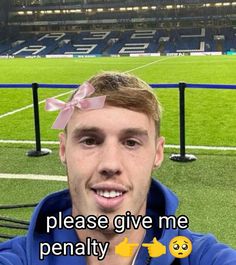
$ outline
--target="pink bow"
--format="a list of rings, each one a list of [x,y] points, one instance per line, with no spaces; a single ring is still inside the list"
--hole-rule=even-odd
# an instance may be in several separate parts
[[[54,98],[50,98],[46,100],[46,104],[45,109],[48,111],[52,111],[61,110],[52,127],[52,128],[57,129],[63,129],[65,128],[73,113],[75,107],[77,107],[82,110],[87,110],[103,108],[105,103],[106,96],[101,96],[89,98],[84,98],[89,96],[95,92],[95,89],[90,83],[86,82],[85,83],[81,85],[79,89],[76,93],[73,98],[70,102],[66,103],[60,100]]]

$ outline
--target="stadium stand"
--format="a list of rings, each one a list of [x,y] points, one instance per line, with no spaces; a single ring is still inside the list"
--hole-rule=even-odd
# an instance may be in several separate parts
[[[87,55],[126,55],[132,53],[156,53],[165,54],[169,53],[216,52],[236,52],[236,1],[221,2],[215,0],[203,1],[189,0],[175,1],[163,0],[137,1],[131,0],[123,2],[115,0],[19,0],[1,0],[0,27],[1,40],[0,45],[0,56],[23,56],[72,55],[78,56]]]
[[[231,50],[232,51],[236,49],[236,29],[227,28],[223,28],[215,34],[212,29],[198,28],[192,28],[190,34],[189,29],[168,30],[168,32],[161,30],[136,30],[114,31],[92,31],[70,32],[42,33],[18,34],[18,36],[0,44],[0,54],[14,56],[44,56],[50,54],[57,54],[92,55],[101,55],[139,53],[164,53],[187,52],[223,51],[224,52]]]

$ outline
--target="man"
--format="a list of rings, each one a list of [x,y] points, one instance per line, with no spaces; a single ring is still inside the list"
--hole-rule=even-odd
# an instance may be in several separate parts
[[[174,216],[178,203],[176,196],[167,188],[151,178],[152,171],[161,165],[163,158],[164,139],[159,133],[161,111],[160,105],[151,89],[145,82],[131,75],[118,73],[108,72],[93,77],[81,86],[79,90],[75,92],[67,104],[50,98],[47,103],[47,110],[61,109],[61,113],[52,127],[65,130],[60,135],[60,158],[67,170],[69,190],[58,192],[47,197],[37,206],[32,218],[27,236],[17,238],[0,245],[0,264],[9,265],[33,265],[42,264],[49,265],[82,264],[95,265],[99,264],[108,265],[159,265],[181,264],[186,265],[231,265],[236,264],[236,251],[216,241],[213,236],[196,234],[187,229],[183,230],[171,227],[169,229],[161,227],[158,221],[160,216]],[[95,218],[98,225],[98,218],[104,218],[98,227],[90,227],[88,223],[81,229],[72,222],[82,217]],[[137,225],[136,221],[147,215],[151,218],[152,222]],[[192,249],[185,258],[181,258],[185,249],[191,247],[186,239],[191,241]],[[116,229],[121,227],[122,220],[128,221],[120,234]],[[184,236],[182,246],[174,239]],[[128,228],[129,217],[134,221]],[[176,257],[174,252],[183,247]],[[63,220],[67,220],[62,226]],[[71,249],[72,243],[75,249]],[[118,216],[120,220],[116,222]]]

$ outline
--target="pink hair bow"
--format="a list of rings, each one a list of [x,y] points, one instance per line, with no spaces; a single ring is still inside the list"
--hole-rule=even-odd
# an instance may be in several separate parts
[[[60,112],[53,125],[52,128],[57,129],[63,129],[65,128],[73,113],[75,107],[80,108],[78,109],[84,110],[99,109],[104,107],[106,96],[101,96],[89,98],[85,98],[91,95],[95,92],[95,89],[90,83],[86,82],[80,86],[79,89],[73,97],[73,98],[70,102],[66,103],[60,100],[54,98],[50,98],[46,100],[46,104],[45,109],[48,111],[53,111],[60,110]]]

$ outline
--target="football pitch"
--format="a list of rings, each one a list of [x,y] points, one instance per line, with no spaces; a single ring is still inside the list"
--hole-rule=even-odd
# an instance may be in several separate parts
[[[162,89],[154,89],[163,106],[163,118],[161,130],[161,134],[165,137],[167,146],[165,153],[166,158],[161,169],[154,172],[154,176],[177,193],[180,200],[180,205],[178,213],[188,215],[190,222],[190,228],[195,231],[213,233],[220,240],[236,248],[235,233],[231,232],[236,230],[236,105],[236,90],[212,89],[186,89],[186,144],[193,147],[186,152],[194,154],[198,157],[196,162],[183,164],[170,161],[168,157],[171,153],[180,151],[170,146],[179,145],[179,122],[178,89]],[[119,71],[137,75],[150,84],[178,83],[183,80],[187,83],[236,84],[236,56],[204,56],[202,57],[114,57],[60,59],[18,59],[0,60],[0,83],[31,83],[36,82],[40,84],[80,84],[87,80],[91,75],[104,71]],[[0,175],[10,174],[34,175],[36,179],[38,175],[65,175],[65,170],[60,163],[57,152],[58,147],[56,143],[58,131],[50,129],[57,113],[44,112],[44,102],[46,98],[56,96],[60,99],[66,100],[72,91],[67,89],[39,89],[41,138],[43,147],[52,149],[52,155],[38,158],[29,158],[24,154],[29,150],[34,148],[34,126],[32,106],[32,89],[0,89]],[[0,204],[34,203],[50,192],[67,187],[66,182],[60,181],[16,179],[2,178],[0,182]],[[0,210],[0,216],[10,216],[22,219],[29,220],[32,210],[33,209]],[[20,234],[18,230],[9,232],[4,228],[0,228],[0,233],[11,233]]]

